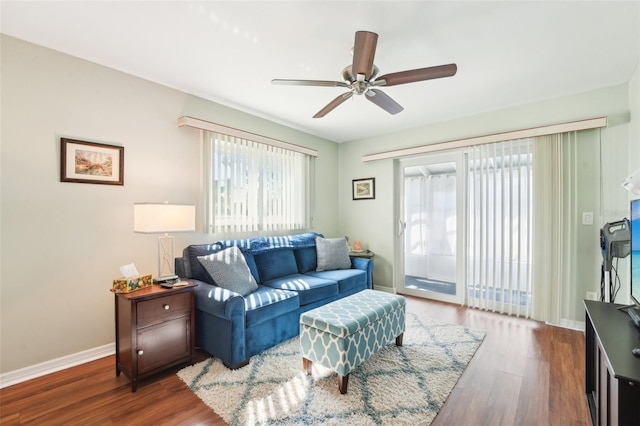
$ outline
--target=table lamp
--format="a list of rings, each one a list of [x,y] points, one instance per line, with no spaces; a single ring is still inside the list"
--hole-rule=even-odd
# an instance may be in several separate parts
[[[190,232],[195,231],[195,205],[173,204],[166,203],[134,203],[134,232],[147,234],[152,233],[165,233],[158,238],[158,268],[159,276],[153,281],[160,282],[171,280],[176,278],[174,270],[174,238],[168,233],[183,232]]]

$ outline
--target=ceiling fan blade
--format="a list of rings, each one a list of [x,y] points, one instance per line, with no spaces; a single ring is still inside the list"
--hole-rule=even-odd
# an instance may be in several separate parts
[[[308,80],[302,80],[280,79],[273,79],[271,84],[278,85],[283,85],[306,86],[311,86],[334,87],[345,87],[350,88],[349,84],[344,82],[332,81]]]
[[[455,75],[457,71],[457,64],[448,64],[444,65],[431,67],[386,74],[377,78],[376,81],[384,80],[387,82],[382,86],[390,86],[415,82],[433,79],[448,77]]]
[[[321,118],[323,117],[345,101],[353,96],[353,92],[348,92],[338,96],[312,117],[315,118]]]
[[[397,114],[405,109],[390,97],[380,90],[374,89],[369,89],[365,94],[367,99],[391,114]]]
[[[371,76],[377,43],[378,36],[376,33],[365,31],[356,31],[353,53],[353,57],[352,72],[354,76],[361,74],[365,75],[365,80],[369,80]]]

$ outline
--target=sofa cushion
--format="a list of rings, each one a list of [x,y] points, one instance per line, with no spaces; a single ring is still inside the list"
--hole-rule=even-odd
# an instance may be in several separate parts
[[[293,249],[287,248],[283,249],[274,249],[258,254],[254,256],[261,282],[263,283],[272,279],[297,273],[298,271]]]
[[[188,278],[192,278],[210,284],[215,284],[206,270],[197,258],[201,256],[206,256],[218,252],[224,248],[218,243],[211,244],[191,245],[186,247],[183,252],[183,257],[187,259],[189,270]]]
[[[294,274],[283,277],[276,278],[262,283],[265,285],[274,288],[294,291],[298,293],[300,300],[300,305],[303,306],[316,301],[326,299],[334,296],[338,294],[338,285],[336,281],[304,274]]]
[[[200,256],[198,259],[216,284],[220,287],[236,292],[244,296],[248,295],[257,290],[258,286],[248,266],[242,253],[237,247],[234,246],[207,256]]]
[[[256,291],[245,297],[246,323],[246,327],[250,327],[256,324],[264,322],[281,315],[297,310],[300,305],[298,296],[295,292],[276,289],[266,286],[260,285]]]
[[[247,264],[256,282],[260,282],[260,278],[255,259],[254,255],[246,252],[243,252],[244,257]]]
[[[340,294],[345,293],[351,293],[355,291],[359,291],[367,288],[367,275],[366,271],[357,269],[345,269],[341,270],[337,270],[316,272],[309,272],[308,275],[324,279],[335,281],[338,283],[338,289]]]
[[[294,252],[296,261],[298,268],[298,273],[306,273],[310,271],[315,271],[317,264],[317,256],[316,247],[314,246],[312,247],[308,247],[297,249]]]
[[[328,238],[316,237],[317,261],[317,271],[321,271],[343,269],[347,269],[351,268],[351,263],[348,252],[346,238]]]

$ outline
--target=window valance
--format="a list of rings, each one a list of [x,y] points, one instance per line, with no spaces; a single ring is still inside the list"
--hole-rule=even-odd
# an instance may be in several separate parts
[[[259,143],[277,147],[304,154],[315,157],[318,157],[318,151],[313,149],[272,138],[254,133],[195,118],[188,116],[183,116],[178,119],[178,127],[190,127],[226,135],[244,139]]]
[[[443,142],[377,153],[362,156],[362,161],[366,162],[387,159],[392,159],[415,155],[485,144],[556,134],[591,129],[607,127],[607,117],[598,117],[577,121],[550,125],[520,130],[499,133]]]

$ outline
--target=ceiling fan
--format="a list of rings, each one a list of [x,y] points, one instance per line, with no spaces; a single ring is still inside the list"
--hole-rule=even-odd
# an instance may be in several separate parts
[[[450,64],[391,73],[378,77],[378,67],[373,63],[377,44],[378,35],[372,32],[364,31],[356,31],[353,51],[353,63],[342,70],[342,81],[303,80],[281,79],[273,79],[271,84],[280,85],[339,87],[349,88],[349,91],[338,96],[312,117],[321,118],[354,95],[365,95],[366,99],[372,102],[389,113],[394,114],[401,112],[404,108],[377,87],[398,85],[433,79],[454,76],[457,71],[457,64]]]

